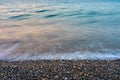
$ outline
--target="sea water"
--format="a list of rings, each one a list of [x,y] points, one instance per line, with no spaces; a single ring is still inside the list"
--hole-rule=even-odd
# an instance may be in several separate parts
[[[120,59],[120,0],[87,0],[0,0],[0,59],[3,60],[30,60],[53,59],[71,59],[71,60],[75,59],[79,60],[84,59]]]

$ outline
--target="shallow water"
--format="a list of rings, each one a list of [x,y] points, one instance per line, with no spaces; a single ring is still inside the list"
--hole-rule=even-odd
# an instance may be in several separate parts
[[[18,0],[17,2],[14,0],[8,1],[10,0],[1,0],[0,3],[0,59],[16,60],[37,59],[119,59],[120,57],[120,9],[119,11],[120,5],[120,1],[118,0],[114,1],[110,0],[101,1],[97,0],[91,1],[90,2],[86,0],[85,1],[79,0],[73,1],[75,0],[54,0],[52,1],[48,0],[44,1],[40,0],[35,0],[30,2],[26,0],[22,1]]]

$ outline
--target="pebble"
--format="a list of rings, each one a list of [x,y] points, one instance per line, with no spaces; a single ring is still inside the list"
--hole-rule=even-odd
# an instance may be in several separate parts
[[[38,61],[40,60],[35,61],[29,60],[31,61],[18,61],[14,62],[0,61],[0,80],[33,80],[93,80],[97,79],[102,80],[100,79],[109,80],[107,79],[116,80],[120,80],[120,60],[110,60],[112,61],[106,60],[61,60],[44,60]]]

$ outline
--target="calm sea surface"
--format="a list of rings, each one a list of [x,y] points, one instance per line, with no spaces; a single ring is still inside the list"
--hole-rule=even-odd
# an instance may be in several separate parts
[[[120,59],[120,0],[102,0],[104,1],[98,0],[92,0],[94,1],[86,0],[0,0],[0,59],[3,60],[27,60],[34,59],[32,60],[41,59],[94,59]]]

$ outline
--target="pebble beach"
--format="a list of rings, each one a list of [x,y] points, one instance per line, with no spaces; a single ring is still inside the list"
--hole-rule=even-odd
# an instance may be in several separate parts
[[[120,80],[120,61],[119,59],[117,60],[38,60],[20,61],[0,61],[0,80]]]

